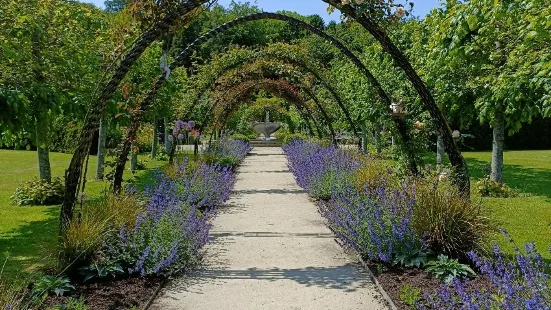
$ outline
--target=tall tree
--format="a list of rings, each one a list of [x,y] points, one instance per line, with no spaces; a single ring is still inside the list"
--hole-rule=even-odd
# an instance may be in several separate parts
[[[91,81],[95,79],[100,72],[96,68],[100,60],[97,51],[102,49],[102,41],[96,39],[96,34],[104,25],[104,16],[91,5],[57,0],[46,0],[42,1],[6,1],[2,6],[3,17],[0,26],[1,48],[6,60],[0,63],[0,89],[8,90],[13,96],[8,96],[7,105],[18,111],[19,127],[3,127],[3,143],[17,146],[17,140],[30,137],[37,148],[40,178],[48,180],[52,177],[49,160],[50,128],[55,115],[62,113],[68,116],[83,117],[83,112],[92,92]],[[22,109],[21,102],[28,102],[26,109]]]
[[[534,25],[535,17],[546,13],[546,6],[539,1],[528,1],[512,0],[504,1],[482,0],[473,0],[466,2],[451,0],[446,3],[445,9],[433,12],[426,22],[430,27],[431,38],[428,44],[429,58],[433,61],[432,70],[432,81],[446,98],[454,97],[455,100],[449,100],[448,106],[452,113],[462,112],[464,118],[473,116],[472,111],[481,122],[490,124],[493,130],[491,180],[502,183],[504,140],[506,132],[513,134],[519,130],[523,124],[542,112],[542,99],[544,86],[550,82],[543,81],[538,85],[534,83],[534,76],[540,76],[542,59],[549,59],[545,42],[549,43],[549,27]],[[450,77],[459,77],[450,82]],[[434,68],[440,65],[441,71]]]

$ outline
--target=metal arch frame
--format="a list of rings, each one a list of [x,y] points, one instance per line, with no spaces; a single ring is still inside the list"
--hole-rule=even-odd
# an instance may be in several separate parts
[[[325,39],[333,44],[346,56],[350,59],[359,70],[364,74],[375,89],[379,97],[387,106],[387,110],[390,110],[391,100],[378,81],[374,76],[352,52],[338,40],[322,31],[304,22],[289,16],[280,14],[263,12],[240,17],[215,28],[203,35],[199,37],[185,48],[176,58],[170,66],[171,70],[184,66],[185,62],[193,52],[196,47],[209,40],[215,36],[237,26],[248,22],[265,19],[279,20],[284,21],[302,28]],[[144,113],[154,101],[153,99],[166,80],[166,74],[161,74],[151,89],[147,93],[141,105],[134,113],[132,117],[132,124],[128,129],[127,135],[118,157],[118,161],[122,162],[122,165],[117,165],[115,173],[114,191],[119,192],[122,187],[122,175],[124,171],[124,164],[129,153],[131,142],[134,138],[141,122]],[[414,160],[412,154],[412,150],[404,143],[403,145],[410,161]],[[404,141],[408,137],[403,137]],[[414,163],[412,167],[417,167]]]
[[[244,65],[246,61],[253,60],[257,60],[266,57],[270,57],[273,55],[267,54],[259,54],[251,57],[242,59],[228,66],[221,71],[211,80],[209,84],[204,87],[199,93],[199,95],[194,101],[184,118],[185,119],[189,118],[189,116],[192,112],[198,101],[210,88],[216,81],[218,79],[227,73],[231,70],[238,68],[240,66]],[[285,57],[281,55],[275,55],[274,58],[286,61],[286,63],[297,66],[313,74],[315,78],[321,82],[326,89],[330,92],[332,96],[338,104],[340,109],[345,115],[349,114],[347,108],[342,104],[342,100],[340,97],[327,81],[326,81],[316,72],[312,69],[306,64],[302,62],[293,60],[289,58]],[[354,128],[353,121],[348,118],[347,117],[347,121],[353,130]],[[313,99],[319,107],[319,99]],[[310,91],[310,95],[314,92]],[[323,113],[326,112],[322,109]]]
[[[288,61],[287,63],[296,65],[306,70],[314,75],[326,88],[331,87],[328,83],[321,78],[316,72],[307,65],[298,61],[296,61],[290,58],[287,58],[281,55],[273,55],[266,53],[257,53],[257,54],[240,59],[226,67],[222,70],[207,83],[199,92],[197,97],[184,117],[184,119],[187,119],[193,111],[193,109],[197,104],[200,99],[210,88],[216,81],[216,80],[229,71],[238,67],[242,65],[247,61],[267,57],[271,57],[280,59]],[[332,92],[328,89],[337,102],[341,102],[342,104],[342,99],[337,95],[335,91]],[[348,110],[343,104],[338,105],[342,111]],[[353,123],[351,123],[349,118],[347,118],[347,122],[353,127]]]
[[[147,48],[174,24],[178,17],[186,15],[212,0],[188,0],[183,3],[176,9],[167,13],[165,17],[160,20],[153,25],[140,36],[129,50],[121,59],[108,80],[103,84],[101,91],[97,99],[97,104],[92,104],[88,110],[79,136],[77,145],[68,168],[65,173],[65,191],[59,217],[59,236],[64,237],[69,224],[73,217],[76,198],[78,189],[83,179],[83,166],[90,149],[95,131],[99,128],[100,120],[105,113],[107,104],[120,84],[131,68]],[[85,178],[83,184],[85,184]]]
[[[309,91],[310,96],[320,110],[332,137],[332,141],[335,142],[335,132],[332,123],[331,118],[327,114],[325,110],[321,105],[318,98]],[[297,102],[293,102],[298,106],[302,106],[307,110],[308,114],[312,115],[312,119],[315,125],[318,132],[318,135],[321,139],[321,130],[318,123],[313,115],[314,115],[309,109],[304,100],[302,100],[302,104],[298,104]],[[258,86],[258,85],[270,83],[276,84],[277,81],[272,80],[265,78],[257,83],[253,83],[250,87],[246,88],[247,91],[252,89]],[[256,80],[251,79],[242,81],[240,83],[233,86],[224,93],[228,93],[243,84],[250,82],[254,82]],[[209,111],[206,115],[210,115],[220,100],[218,100],[211,105]],[[233,100],[238,96],[234,96],[228,99],[231,101]],[[300,89],[304,90],[304,87],[300,87]],[[277,94],[271,94],[277,97]],[[244,93],[242,91],[237,94]],[[202,124],[205,123],[203,119]]]

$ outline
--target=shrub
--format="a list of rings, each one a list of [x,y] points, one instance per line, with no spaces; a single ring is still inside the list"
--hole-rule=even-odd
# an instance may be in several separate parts
[[[382,187],[373,192],[367,190],[365,194],[360,194],[351,186],[348,190],[336,193],[333,197],[333,203],[325,208],[321,213],[329,220],[330,226],[340,240],[345,244],[355,249],[365,259],[389,263],[393,262],[393,258],[402,253],[422,248],[422,242],[413,229],[410,221],[413,210],[413,200],[403,191],[387,191]]]
[[[57,116],[53,122],[49,137],[50,142],[49,147],[50,151],[72,153],[76,147],[82,125],[81,123],[76,122],[68,117],[64,116]]]
[[[310,195],[314,198],[320,200],[327,200],[331,199],[334,192],[338,192],[342,191],[345,187],[353,182],[353,177],[352,173],[343,172],[335,171],[328,171],[328,172],[320,176],[320,178],[315,180],[312,184],[310,191]]]
[[[468,265],[460,263],[457,259],[451,259],[444,255],[439,255],[438,260],[434,260],[427,263],[426,271],[442,281],[447,284],[449,284],[454,280],[458,278],[467,277],[475,277],[476,273]]]
[[[188,158],[184,158],[180,165],[176,174],[177,193],[181,199],[190,205],[194,205],[200,209],[206,209],[214,207],[221,202],[226,201],[229,197],[235,181],[235,176],[232,172],[230,166],[222,166],[218,164],[209,164],[198,162],[193,162],[192,169],[187,169],[190,166]]]
[[[146,210],[139,216],[135,225],[129,227],[123,224],[118,235],[105,242],[104,249],[108,262],[118,262],[131,274],[149,275],[175,272],[192,264],[197,254],[198,249],[206,242],[210,226],[195,206],[189,205],[178,193],[176,181],[159,175],[158,182],[151,193],[151,197]]]
[[[443,253],[455,257],[466,258],[468,252],[473,250],[486,251],[488,239],[494,231],[496,227],[480,204],[462,198],[456,188],[445,184],[438,186],[418,182],[414,185],[415,191],[415,206],[412,221],[417,234],[424,237],[427,247],[438,253]]]
[[[231,139],[236,140],[240,140],[247,143],[250,141],[249,137],[245,135],[241,134],[233,134],[231,137]]]
[[[235,177],[230,167],[222,167],[218,164],[210,165],[203,162],[185,159],[179,164],[175,164],[170,175],[164,174],[159,171],[154,175],[155,182],[153,187],[144,191],[144,196],[149,198],[147,206],[133,225],[122,224],[117,235],[104,242],[103,252],[105,256],[102,265],[118,263],[130,274],[150,275],[155,274],[171,274],[193,265],[197,260],[199,249],[207,242],[210,225],[207,220],[213,207],[228,199],[235,181]]]
[[[63,181],[59,178],[53,178],[51,182],[44,180],[32,180],[24,183],[17,187],[15,193],[10,197],[13,202],[14,203],[20,206],[27,205],[53,205],[61,203],[63,201],[64,187]]]
[[[507,310],[526,309],[549,309],[551,304],[551,277],[548,272],[549,267],[537,251],[533,243],[526,243],[524,253],[517,247],[515,257],[508,258],[501,251],[498,246],[494,246],[493,257],[485,258],[471,252],[470,257],[482,275],[488,280],[490,287],[486,290],[467,290],[468,281],[455,280],[452,286],[445,285],[435,294],[425,294],[426,301],[417,305],[418,309],[503,309]]]
[[[361,166],[355,173],[355,181],[356,187],[358,191],[362,191],[368,188],[373,191],[379,187],[392,188],[396,188],[399,183],[399,179],[391,167],[379,161],[371,160],[363,160]]]
[[[242,140],[235,140],[223,139],[212,145],[206,150],[203,156],[203,160],[208,164],[214,164],[218,163],[221,167],[227,166],[236,167],[246,156],[253,148],[246,142]]]
[[[352,154],[332,146],[328,147],[324,147],[317,144],[300,140],[295,140],[283,146],[283,148],[288,157],[290,170],[292,171],[297,181],[298,185],[308,191],[310,195],[318,199],[328,199],[332,197],[333,192],[342,190],[352,179],[351,175],[359,166],[359,162]]]
[[[136,135],[136,143],[138,147],[140,152],[150,152],[151,150],[154,137],[153,132],[154,134],[154,128],[152,124],[142,124],[139,129]]]
[[[287,144],[295,140],[302,140],[306,141],[310,138],[306,135],[301,133],[290,134],[292,133],[286,133],[284,134],[279,134],[277,135],[280,140],[282,141],[282,144]]]
[[[519,194],[512,189],[506,184],[504,183],[501,184],[495,181],[490,180],[489,176],[479,180],[476,184],[477,192],[483,197],[489,197],[504,198],[517,197]]]

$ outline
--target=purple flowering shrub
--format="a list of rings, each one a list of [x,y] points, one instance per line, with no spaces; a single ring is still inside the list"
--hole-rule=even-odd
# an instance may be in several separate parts
[[[365,259],[392,264],[394,258],[397,254],[410,253],[422,249],[423,244],[416,234],[411,222],[411,218],[413,213],[414,199],[403,190],[396,190],[388,191],[381,187],[373,191],[366,189],[365,193],[359,193],[354,187],[350,186],[346,190],[335,193],[332,198],[332,203],[322,209],[322,213],[329,221],[330,226],[342,243],[353,248]]]
[[[326,200],[331,198],[334,192],[338,192],[344,189],[348,184],[352,183],[353,174],[361,164],[353,155],[333,146],[325,147],[319,145],[311,142],[307,142],[303,140],[296,139],[282,146],[287,155],[290,169],[293,173],[296,179],[298,185],[305,189],[313,198]]]
[[[132,227],[122,226],[117,236],[113,236],[104,246],[107,259],[112,262],[116,262],[125,267],[129,274],[138,274],[143,276],[157,274],[171,274],[194,264],[198,256],[199,249],[207,242],[210,226],[208,219],[215,207],[228,199],[235,181],[235,176],[229,167],[222,167],[217,164],[211,165],[204,163],[200,163],[194,166],[185,158],[182,163],[175,166],[176,174],[170,176],[159,171],[155,176],[156,181],[153,187],[145,190],[143,194],[148,200],[147,206],[144,212],[139,215],[136,224]]]
[[[355,185],[350,179],[360,167],[360,161],[351,154],[334,147],[324,147],[317,144],[300,140],[294,140],[283,147],[288,157],[290,169],[294,174],[298,184],[309,192],[314,198],[331,198],[331,202],[327,203],[322,209],[322,213],[329,221],[330,226],[342,243],[354,249],[364,257],[370,260],[391,263],[396,253],[411,252],[415,249],[420,249],[422,245],[412,226],[411,218],[413,213],[414,200],[405,189],[395,190],[389,190],[379,186],[376,190],[370,190],[367,186],[364,192],[358,191]]]
[[[236,140],[230,139],[222,139],[216,143],[209,146],[209,148],[205,151],[204,155],[204,159],[207,163],[212,164],[218,163],[221,167],[230,166],[232,169],[238,165],[246,156],[253,148],[245,141],[240,139]]]
[[[188,159],[184,158],[178,169],[179,172],[176,175],[177,193],[186,204],[193,205],[202,210],[214,207],[221,202],[226,201],[229,197],[236,180],[235,175],[232,171],[230,166],[223,167],[218,164],[214,164],[198,163],[197,166],[194,166],[192,171],[187,171]]]
[[[417,309],[499,309],[510,310],[523,309],[538,310],[551,309],[551,277],[548,272],[551,266],[546,264],[533,243],[526,243],[524,252],[515,246],[516,253],[512,259],[503,254],[498,246],[494,245],[493,257],[485,258],[473,252],[469,253],[470,258],[483,277],[488,280],[489,286],[487,290],[467,290],[468,281],[456,280],[452,286],[444,286],[434,295],[425,294],[425,301],[418,303]]]

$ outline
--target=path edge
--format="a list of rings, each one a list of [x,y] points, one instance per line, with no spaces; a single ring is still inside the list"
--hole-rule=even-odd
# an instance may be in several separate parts
[[[393,301],[378,280],[370,269],[368,265],[361,257],[357,252],[356,256],[362,266],[366,271],[371,280],[375,283],[380,293],[392,310],[398,310],[398,309]]]
[[[149,310],[153,304],[155,300],[158,296],[160,292],[165,286],[168,283],[169,279],[168,277],[161,281],[160,285],[159,285],[151,296],[143,309],[145,310]]]

